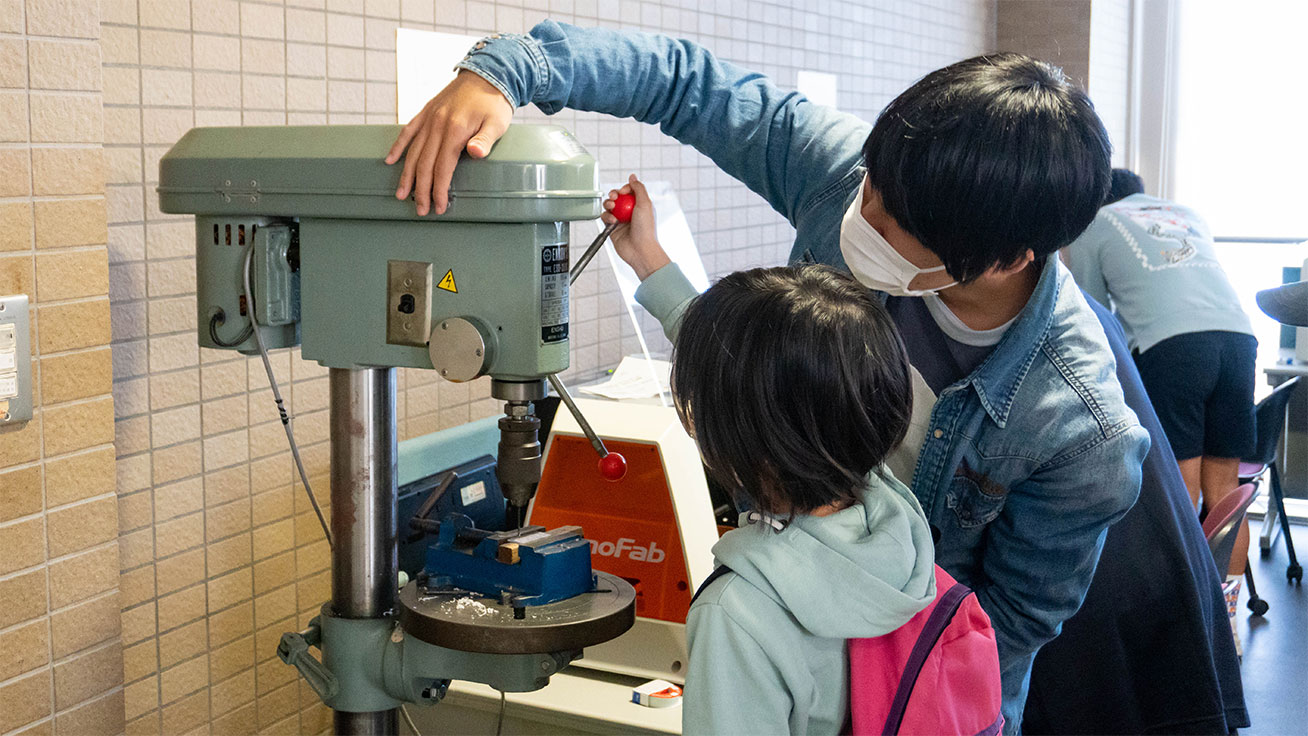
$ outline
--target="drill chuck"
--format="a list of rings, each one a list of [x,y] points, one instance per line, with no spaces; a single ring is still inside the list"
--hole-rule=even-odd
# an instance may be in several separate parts
[[[539,439],[540,419],[523,411],[527,406],[510,402],[507,408],[507,415],[498,421],[501,435],[498,450],[497,476],[508,504],[513,507],[525,508],[535,493],[541,477],[542,448]]]

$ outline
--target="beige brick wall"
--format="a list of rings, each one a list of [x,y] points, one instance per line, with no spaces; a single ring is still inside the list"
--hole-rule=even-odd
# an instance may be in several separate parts
[[[119,568],[111,356],[98,2],[89,0],[0,0],[0,294],[26,293],[32,302],[34,418],[24,426],[0,431],[0,733],[113,734],[123,731],[122,648],[120,640]]]
[[[330,715],[274,652],[281,633],[302,627],[329,593],[328,550],[301,489],[292,485],[293,466],[261,364],[233,353],[196,348],[193,219],[161,214],[155,193],[158,159],[193,125],[387,122],[393,119],[394,83],[373,85],[372,104],[388,99],[374,116],[365,115],[365,54],[393,79],[393,38],[399,7],[366,15],[363,2],[306,5],[224,0],[106,0],[103,13],[106,164],[114,357],[113,366],[122,578],[125,703],[128,733],[181,733],[209,727],[213,733],[318,732],[330,724]],[[327,372],[290,350],[272,356],[316,491],[327,501]],[[402,438],[493,413],[487,386],[438,386],[433,373],[401,372],[398,414]]]

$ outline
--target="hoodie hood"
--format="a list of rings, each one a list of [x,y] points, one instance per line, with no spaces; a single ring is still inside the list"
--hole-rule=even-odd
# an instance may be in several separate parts
[[[861,503],[827,516],[797,515],[781,532],[765,520],[747,523],[748,513],[741,516],[741,527],[724,535],[712,549],[716,560],[786,607],[801,626],[816,636],[832,638],[861,638],[879,636],[898,628],[935,598],[933,536],[918,502],[909,489],[888,473],[872,472],[860,494]]]

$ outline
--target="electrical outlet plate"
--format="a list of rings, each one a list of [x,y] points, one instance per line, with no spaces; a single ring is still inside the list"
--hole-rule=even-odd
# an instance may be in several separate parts
[[[431,297],[433,277],[432,263],[413,261],[392,260],[387,262],[387,344],[426,347],[431,334]]]
[[[31,355],[30,350],[29,305],[27,295],[0,296],[0,427],[26,422],[32,418]]]

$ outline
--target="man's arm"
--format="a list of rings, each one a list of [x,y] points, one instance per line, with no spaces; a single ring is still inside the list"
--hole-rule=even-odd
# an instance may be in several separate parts
[[[448,94],[457,87],[472,84],[463,73],[407,126],[386,161],[394,163],[410,140],[423,149],[411,152],[396,196],[406,197],[412,183],[421,210],[425,193],[433,194],[437,212],[444,211],[454,161],[466,145],[471,155],[482,156],[508,123],[493,107],[507,101],[514,107],[533,103],[549,114],[565,108],[599,112],[658,125],[666,133],[698,150],[763,197],[791,222],[837,178],[857,164],[870,126],[856,117],[811,103],[800,93],[783,91],[763,76],[720,61],[698,44],[655,35],[604,29],[586,29],[545,20],[526,35],[493,37],[480,44],[458,67],[487,80],[502,96]]]
[[[1005,720],[1018,727],[1033,659],[1039,647],[1059,634],[1062,623],[1079,609],[1091,582],[1107,528],[1129,510],[1139,493],[1143,460],[1150,445],[1148,433],[1135,422],[1121,427],[1091,448],[1078,448],[1049,462],[1026,481],[1010,489],[1001,514],[988,528],[982,564],[985,582],[975,590],[996,631],[1004,689],[1003,698]]]

